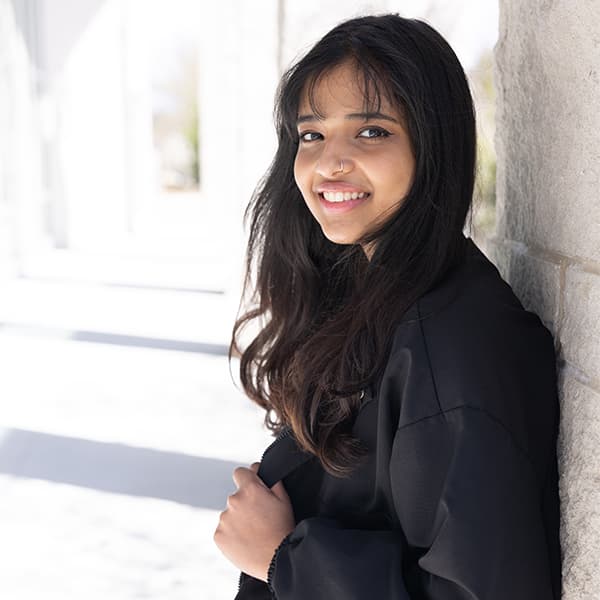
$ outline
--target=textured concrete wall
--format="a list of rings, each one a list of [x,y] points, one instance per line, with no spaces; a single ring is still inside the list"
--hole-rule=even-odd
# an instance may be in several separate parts
[[[563,597],[567,600],[587,600],[600,597],[600,357],[600,3],[596,0],[581,0],[577,2],[500,0],[500,29],[495,54],[498,101],[496,148],[498,156],[497,187],[497,233],[487,246],[503,274],[527,306],[538,313],[554,333],[557,347],[561,404],[561,425],[559,443],[562,512],[561,539],[563,554]]]

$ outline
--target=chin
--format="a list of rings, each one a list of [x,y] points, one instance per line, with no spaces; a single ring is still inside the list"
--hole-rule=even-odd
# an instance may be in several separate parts
[[[322,228],[322,231],[324,235],[330,242],[341,245],[350,245],[356,243],[356,236],[352,236],[347,234],[331,232],[329,232]]]

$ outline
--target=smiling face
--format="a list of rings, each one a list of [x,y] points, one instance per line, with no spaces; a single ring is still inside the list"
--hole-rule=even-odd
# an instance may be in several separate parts
[[[346,62],[324,76],[314,88],[314,97],[317,110],[325,117],[321,120],[313,113],[305,88],[299,105],[298,116],[299,144],[294,165],[294,177],[308,208],[321,227],[324,234],[330,241],[340,244],[352,244],[362,235],[386,220],[399,207],[410,188],[415,167],[415,162],[408,135],[399,111],[382,96],[379,113],[364,114],[364,95],[359,85],[356,70]]]

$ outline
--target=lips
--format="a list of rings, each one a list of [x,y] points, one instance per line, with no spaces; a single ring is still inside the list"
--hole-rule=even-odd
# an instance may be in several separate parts
[[[356,207],[368,201],[370,194],[361,194],[362,197],[351,198],[347,200],[344,199],[339,201],[328,201],[324,194],[318,194],[321,207],[328,213],[335,214],[345,213],[352,210]],[[326,196],[330,196],[329,192]],[[340,197],[343,194],[339,193]]]
[[[341,181],[323,181],[315,190],[322,202],[326,202],[327,204],[342,203],[364,199],[370,196],[369,192],[353,183]]]
[[[315,191],[320,194],[327,192],[331,192],[335,193],[339,192],[346,193],[363,193],[368,194],[367,190],[346,182],[325,182],[317,186]]]

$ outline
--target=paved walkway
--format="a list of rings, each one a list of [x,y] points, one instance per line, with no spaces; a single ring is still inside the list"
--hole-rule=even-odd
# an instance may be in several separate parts
[[[227,301],[215,294],[103,287],[51,282],[19,281],[2,287],[0,309],[0,435],[0,597],[14,600],[95,599],[226,600],[234,597],[238,572],[216,549],[211,537],[228,494],[235,489],[230,473],[236,465],[257,461],[271,438],[262,427],[262,412],[234,387],[223,353],[230,327]]]

